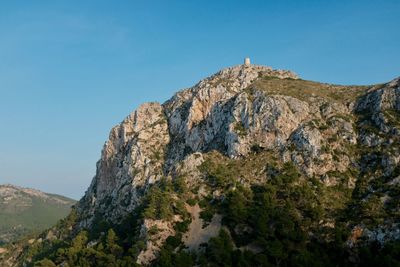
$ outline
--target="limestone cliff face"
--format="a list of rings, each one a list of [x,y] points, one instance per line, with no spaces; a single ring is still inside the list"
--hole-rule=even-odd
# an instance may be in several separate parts
[[[244,89],[248,87],[251,83],[261,76],[265,75],[282,79],[286,78],[297,79],[297,75],[288,71],[281,71],[273,70],[269,67],[259,66],[238,66],[225,69],[210,77],[200,82],[192,88],[179,92],[171,99],[164,104],[165,111],[168,118],[171,136],[172,146],[169,159],[173,162],[181,159],[188,153],[199,151],[206,151],[212,149],[219,149],[226,150],[230,156],[235,156],[241,154],[234,146],[233,142],[237,133],[234,132],[235,123],[239,120],[241,105],[246,105],[246,95],[242,95]]]
[[[377,152],[382,152],[380,156],[380,165],[384,168],[383,173],[386,177],[390,176],[399,165],[400,157],[399,143],[400,139],[400,119],[399,115],[400,107],[400,78],[398,78],[380,88],[374,87],[365,95],[360,98],[355,107],[355,111],[360,117],[358,124],[360,129],[359,140],[360,145],[373,149]],[[368,156],[373,158],[373,155]]]
[[[202,176],[197,167],[201,165],[204,153],[215,150],[230,158],[239,160],[260,149],[271,151],[281,162],[294,162],[306,177],[316,177],[327,186],[333,186],[342,181],[340,177],[350,170],[356,170],[372,177],[379,174],[368,172],[371,160],[384,169],[385,176],[389,177],[400,164],[399,142],[400,80],[396,79],[387,84],[373,87],[351,87],[322,84],[300,80],[297,75],[289,71],[274,70],[270,67],[241,65],[225,69],[189,88],[179,92],[163,104],[155,103],[143,104],[110,132],[109,139],[104,146],[95,177],[85,195],[77,206],[80,228],[89,227],[97,216],[116,224],[142,202],[141,198],[150,185],[164,177],[174,178],[186,173],[188,184],[201,183]],[[360,155],[354,152],[359,146],[372,147],[391,147],[390,152],[380,154],[379,159],[372,153]],[[152,243],[147,244],[152,246],[150,253],[141,254],[147,261],[151,261],[157,251]],[[346,181],[347,188],[354,188],[357,178],[353,176]],[[163,223],[166,233],[173,232],[167,227]],[[368,230],[369,236],[375,236],[373,230]]]
[[[103,216],[113,222],[117,222],[140,203],[140,197],[149,185],[160,179],[163,175],[167,176],[174,166],[188,155],[195,152],[204,152],[214,149],[218,149],[230,156],[245,155],[249,150],[250,142],[240,138],[235,127],[244,121],[250,129],[252,135],[265,144],[270,140],[261,141],[268,136],[269,126],[290,127],[289,123],[297,123],[302,119],[301,108],[295,99],[284,100],[278,97],[267,100],[260,94],[253,103],[249,100],[250,96],[243,92],[252,82],[263,75],[283,79],[298,79],[297,75],[289,71],[273,70],[269,67],[259,66],[239,66],[225,69],[212,76],[201,81],[193,87],[182,91],[178,93],[162,105],[158,103],[147,103],[142,105],[122,122],[111,130],[109,139],[104,146],[101,157],[97,165],[97,172],[89,188],[77,207],[81,215],[80,227],[88,227],[96,215]],[[295,113],[288,114],[289,118],[272,118],[270,122],[266,121],[271,112],[280,113],[288,112],[291,107]],[[290,129],[282,129],[281,133],[286,139]]]
[[[114,222],[124,217],[127,212],[131,211],[137,206],[141,193],[148,185],[153,183],[161,178],[163,174],[163,167],[164,155],[169,139],[168,125],[161,105],[157,103],[147,103],[142,105],[122,122],[111,130],[109,139],[104,146],[101,157],[97,164],[97,172],[88,190],[78,206],[79,211],[82,216],[81,227],[89,227],[95,215],[104,216],[108,219]]]

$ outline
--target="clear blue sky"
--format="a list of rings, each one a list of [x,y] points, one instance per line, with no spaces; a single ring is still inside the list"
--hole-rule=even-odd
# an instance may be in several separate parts
[[[400,75],[400,1],[320,1],[214,1],[101,1],[97,0],[89,1],[16,1],[1,1],[0,11],[0,182],[32,187],[77,198],[82,196],[95,173],[95,164],[111,127],[118,123],[141,103],[147,101],[164,101],[179,89],[193,85],[200,79],[224,67],[241,63],[245,56],[250,56],[254,63],[294,70],[305,79],[344,84],[367,84],[384,82]]]

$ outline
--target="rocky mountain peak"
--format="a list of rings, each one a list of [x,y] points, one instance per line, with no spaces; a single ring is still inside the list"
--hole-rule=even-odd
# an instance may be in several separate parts
[[[80,207],[84,210],[86,219],[82,220],[82,225],[89,225],[96,211],[99,210],[112,213],[111,218],[118,218],[136,207],[140,191],[169,173],[179,161],[192,152],[209,150],[218,146],[223,147],[229,146],[227,152],[235,156],[237,151],[231,152],[231,141],[224,142],[230,138],[233,127],[232,122],[232,106],[235,96],[237,96],[255,80],[261,77],[271,77],[281,79],[298,79],[297,75],[290,71],[274,70],[270,67],[254,65],[238,65],[224,69],[201,81],[191,88],[180,91],[162,105],[158,103],[146,103],[142,105],[118,125],[111,130],[109,138],[103,149],[101,159],[97,165],[97,173]],[[89,211],[85,209],[89,206]]]
[[[226,157],[236,160],[244,159],[256,151],[270,151],[279,162],[292,162],[305,177],[313,178],[317,177],[325,186],[335,186],[344,183],[340,175],[361,166],[355,152],[360,142],[369,145],[373,142],[384,143],[382,139],[363,131],[363,123],[373,123],[383,132],[398,135],[398,129],[388,122],[388,115],[384,110],[400,110],[399,78],[385,85],[372,87],[352,86],[340,86],[301,80],[291,71],[275,70],[270,67],[254,65],[239,65],[224,69],[209,77],[202,80],[192,87],[178,92],[170,99],[164,103],[145,103],[111,130],[109,138],[103,149],[101,158],[97,165],[96,175],[84,197],[77,206],[80,228],[89,228],[98,217],[104,218],[112,223],[117,223],[138,207],[143,201],[143,197],[152,185],[163,178],[173,179],[185,175],[187,184],[198,185],[204,179],[198,169],[204,162],[204,156],[213,151],[217,151]],[[163,225],[166,231],[156,243],[161,245],[162,241],[174,232],[170,230],[171,223],[145,221],[145,225]],[[399,150],[387,156],[385,165],[393,171],[399,160]],[[148,248],[141,257],[151,262],[158,250],[153,247],[160,247],[149,241]],[[356,177],[348,176],[344,185],[348,188],[355,188]],[[253,178],[246,183],[257,183],[265,179],[255,174]],[[373,116],[364,122],[359,114],[365,112]],[[141,232],[146,233],[147,228]]]
[[[349,122],[335,117],[351,111],[339,101],[331,101],[330,96],[318,96],[321,92],[334,92],[336,88],[325,85],[299,80],[297,75],[291,71],[275,70],[270,67],[255,65],[238,65],[224,69],[209,77],[202,80],[193,87],[180,91],[162,105],[158,103],[147,103],[142,105],[111,131],[109,139],[104,146],[101,158],[97,165],[97,173],[88,191],[78,206],[82,214],[81,227],[89,226],[96,213],[100,211],[113,221],[117,221],[136,207],[140,201],[141,194],[154,182],[175,172],[181,162],[194,153],[205,153],[214,149],[232,158],[244,157],[249,154],[254,146],[274,150],[285,161],[294,161],[309,175],[322,175],[329,171],[346,169],[352,161],[347,157],[336,160],[323,152],[327,138],[340,132],[344,137],[336,143],[347,142],[354,144],[357,137]],[[312,120],[322,120],[322,125],[334,120],[334,125],[329,132],[321,132]],[[294,97],[290,90],[297,86],[301,89],[296,91],[302,98]],[[270,88],[280,89],[276,92],[269,93]],[[317,157],[325,160],[316,164]],[[284,88],[290,83],[289,91]],[[310,97],[305,101],[304,96]]]
[[[214,261],[212,249],[228,248],[238,255],[256,255],[245,259],[252,266],[263,265],[251,260],[259,258],[273,259],[272,266],[279,260],[290,266],[285,249],[302,248],[288,253],[308,258],[314,250],[308,244],[316,245],[318,253],[322,251],[335,262],[344,255],[351,254],[340,265],[354,265],[358,260],[351,255],[361,255],[357,248],[377,244],[381,246],[400,239],[399,225],[400,123],[400,78],[387,83],[369,86],[342,86],[299,79],[295,73],[248,63],[226,68],[188,88],[180,91],[163,104],[153,102],[143,104],[112,129],[103,149],[92,183],[70,217],[63,222],[69,230],[55,228],[51,230],[52,235],[64,240],[73,238],[72,247],[88,238],[86,230],[98,236],[79,249],[99,255],[108,249],[110,254],[122,253],[123,248],[116,246],[115,232],[100,230],[104,225],[120,229],[121,241],[129,249],[124,252],[128,261],[144,265],[159,261],[188,257],[188,248]],[[54,260],[61,265],[66,260],[57,256]],[[327,247],[340,251],[333,256]],[[205,250],[200,243],[208,243]]]
[[[225,68],[213,75],[199,82],[199,84],[207,84],[210,86],[214,84],[223,83],[229,86],[231,90],[238,92],[238,91],[243,89],[250,85],[256,78],[263,76],[276,77],[282,79],[288,78],[295,79],[300,78],[294,72],[286,70],[277,70],[272,68],[272,67],[260,65],[247,65],[243,64]]]

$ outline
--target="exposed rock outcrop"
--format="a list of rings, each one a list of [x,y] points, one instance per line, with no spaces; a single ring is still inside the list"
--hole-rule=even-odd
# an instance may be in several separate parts
[[[142,201],[141,197],[149,186],[163,177],[176,177],[184,175],[189,186],[200,185],[203,178],[198,167],[204,162],[203,153],[215,150],[231,158],[238,159],[245,157],[255,149],[273,151],[283,162],[292,161],[309,177],[317,177],[328,186],[334,186],[342,181],[342,176],[352,168],[363,167],[363,163],[356,163],[357,157],[353,151],[357,145],[365,145],[369,147],[395,142],[398,138],[399,128],[393,121],[398,122],[398,115],[390,113],[400,111],[400,97],[399,78],[379,88],[373,87],[358,99],[360,88],[349,89],[355,97],[341,101],[335,96],[333,90],[346,90],[342,87],[319,84],[321,92],[306,88],[312,86],[299,80],[297,75],[289,71],[274,70],[269,67],[250,65],[240,65],[225,69],[201,81],[193,87],[180,91],[164,104],[152,103],[144,104],[126,118],[123,122],[112,129],[97,166],[97,173],[84,197],[77,207],[80,217],[80,228],[89,227],[97,215],[115,224],[135,209]],[[146,220],[143,225],[142,234],[155,225],[160,229],[160,239],[147,241],[147,246],[138,257],[138,262],[146,264],[155,258],[159,248],[167,237],[174,234],[173,223]],[[381,158],[379,164],[384,167],[388,176],[399,166],[399,152],[397,148],[392,152]],[[272,89],[255,82],[264,80],[270,83],[277,80],[278,93],[269,93]],[[295,83],[285,91],[279,81],[283,79]],[[355,184],[355,176],[346,181],[349,188],[353,188]],[[378,128],[378,133],[365,130],[364,125],[371,126]],[[298,98],[291,87],[299,86]],[[383,137],[379,133],[390,134],[390,138]],[[369,236],[374,236],[371,231]]]
[[[155,103],[144,104],[131,114],[122,122],[111,130],[109,139],[103,149],[101,157],[97,165],[97,172],[87,192],[77,207],[81,215],[81,227],[88,227],[96,216],[105,215],[111,222],[116,222],[136,207],[140,202],[140,197],[149,185],[171,172],[175,165],[192,153],[209,151],[216,148],[233,157],[247,154],[252,143],[259,142],[266,146],[283,141],[290,135],[290,131],[307,115],[307,105],[293,98],[280,96],[272,97],[265,96],[260,92],[252,102],[249,95],[243,92],[253,81],[262,76],[275,77],[279,79],[298,79],[297,75],[289,71],[275,70],[269,67],[251,65],[247,66],[240,65],[225,69],[212,76],[201,81],[193,87],[180,92],[162,105]],[[241,138],[236,126],[243,122],[252,134],[245,138]],[[247,140],[257,138],[251,142]]]
[[[109,139],[104,146],[102,153],[101,158],[97,164],[97,172],[87,192],[77,207],[82,219],[80,223],[81,227],[88,227],[96,215],[100,216],[105,215],[111,221],[115,223],[136,207],[140,201],[140,197],[146,187],[158,180],[163,176],[163,168],[164,156],[169,140],[168,125],[162,107],[159,103],[148,103],[142,105],[134,112],[129,115],[122,123],[111,130]]]

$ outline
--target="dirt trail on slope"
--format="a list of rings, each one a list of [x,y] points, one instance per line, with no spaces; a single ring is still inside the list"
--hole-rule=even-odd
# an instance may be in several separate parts
[[[203,228],[203,221],[200,217],[201,208],[197,203],[194,207],[187,205],[186,207],[187,211],[192,215],[192,221],[190,225],[188,231],[183,237],[183,241],[185,245],[190,250],[198,250],[200,245],[200,244],[208,242],[210,238],[217,236],[221,227],[221,222],[222,216],[218,214],[214,215],[210,223],[207,227]]]

